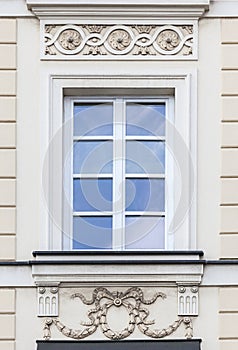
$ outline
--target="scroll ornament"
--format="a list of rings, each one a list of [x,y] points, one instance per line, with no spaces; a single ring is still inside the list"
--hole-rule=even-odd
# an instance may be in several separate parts
[[[154,56],[159,57],[176,56],[188,56],[193,54],[193,48],[194,30],[193,25],[108,25],[83,25],[70,24],[66,25],[45,25],[45,56],[70,56],[74,58],[93,55],[94,56],[114,56],[118,57],[137,56]]]
[[[81,325],[86,327],[80,330],[72,329],[66,326],[57,318],[48,318],[45,320],[44,331],[44,339],[48,341],[51,337],[51,326],[55,325],[60,332],[67,337],[80,340],[89,336],[95,332],[99,328],[107,338],[115,340],[121,340],[130,336],[134,331],[136,327],[146,336],[157,339],[166,337],[173,333],[184,323],[186,331],[185,337],[190,340],[193,335],[192,319],[187,317],[178,319],[166,328],[160,329],[151,329],[151,325],[155,324],[155,320],[148,320],[149,313],[148,309],[143,306],[146,305],[151,305],[159,298],[165,299],[166,295],[160,292],[156,293],[151,299],[145,299],[143,291],[137,287],[133,287],[123,292],[111,292],[107,289],[103,287],[94,289],[91,300],[87,300],[81,293],[72,294],[72,298],[79,298],[85,305],[94,305],[94,308],[88,311],[87,316],[88,314],[89,322],[81,322]],[[112,306],[123,307],[127,310],[129,318],[129,322],[127,326],[120,331],[116,331],[110,328],[107,321],[107,315],[108,311]]]

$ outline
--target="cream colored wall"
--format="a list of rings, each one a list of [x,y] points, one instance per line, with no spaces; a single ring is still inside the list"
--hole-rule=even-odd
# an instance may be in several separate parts
[[[197,134],[198,139],[197,150],[198,154],[197,167],[197,194],[198,198],[197,207],[197,248],[205,252],[205,259],[217,259],[219,255],[219,201],[220,185],[219,181],[220,173],[220,153],[219,149],[220,145],[220,75],[220,19],[201,19],[199,23],[199,58],[197,66],[198,72],[198,121]]]
[[[221,288],[219,292],[219,318],[220,328],[219,332],[220,342],[220,350],[236,350],[238,347],[237,323],[238,321],[238,305],[237,301],[238,289],[237,287],[229,287],[225,288]]]
[[[0,350],[14,350],[15,348],[15,294],[15,290],[11,289],[0,289]]]
[[[0,261],[10,261],[15,259],[16,213],[16,143],[16,73],[17,65],[16,58],[17,42],[16,19],[0,19]],[[15,347],[15,289],[0,289],[0,350],[13,350]]]
[[[221,97],[222,105],[221,122],[222,126],[221,149],[222,164],[221,171],[221,225],[220,230],[221,252],[221,258],[226,259],[238,258],[238,82],[238,19],[223,19],[221,27],[221,41],[222,59],[221,63],[222,73],[222,84]],[[238,290],[237,286],[225,287],[220,289],[219,294],[220,350],[236,350],[238,346],[237,321],[238,323],[238,306],[237,302]]]
[[[16,197],[15,192],[16,180],[16,66],[16,51],[17,47],[16,42],[17,37],[16,30],[16,19],[0,19],[0,260],[15,260],[15,254],[16,214]]]
[[[221,192],[221,227],[220,231],[221,249],[221,258],[238,258],[238,19],[224,19],[222,23],[221,31],[222,51],[222,133],[221,148],[222,165],[221,174],[222,175],[221,182],[222,189]]]

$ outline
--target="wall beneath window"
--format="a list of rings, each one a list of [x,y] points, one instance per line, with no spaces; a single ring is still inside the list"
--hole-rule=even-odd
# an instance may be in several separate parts
[[[1,287],[0,292],[0,350],[14,350],[15,348],[15,313],[16,309],[15,304],[15,290],[13,289],[2,289]]]

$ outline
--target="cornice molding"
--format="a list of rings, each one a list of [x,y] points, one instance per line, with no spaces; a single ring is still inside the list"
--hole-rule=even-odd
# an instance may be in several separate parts
[[[169,2],[164,0],[111,0],[26,0],[27,7],[40,19],[59,19],[76,18],[93,20],[94,19],[111,19],[115,18],[136,20],[148,18],[183,18],[198,19],[203,15],[205,11],[209,9],[210,0],[170,0]]]

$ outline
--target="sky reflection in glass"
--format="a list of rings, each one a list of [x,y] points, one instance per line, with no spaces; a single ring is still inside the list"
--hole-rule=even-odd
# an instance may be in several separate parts
[[[157,141],[127,141],[126,146],[126,173],[146,173],[150,174],[161,173],[163,174],[165,171],[165,142]]]
[[[165,233],[165,221],[164,217],[155,217],[133,216],[126,216],[126,228],[125,239],[126,249],[163,249],[165,245],[164,239]]]
[[[127,122],[126,129],[126,135],[149,136],[165,136],[165,103],[157,104],[146,104],[128,103],[126,109],[127,117],[126,124]]]
[[[100,104],[99,103],[93,104],[86,103],[84,104],[74,104],[74,136],[96,136],[101,135],[108,136],[113,134],[113,105],[108,103],[104,103]]]
[[[165,183],[164,179],[137,179],[126,179],[126,210],[131,211],[159,211],[164,212],[165,208]]]
[[[95,217],[73,217],[73,249],[112,249],[112,217]]]
[[[112,173],[113,144],[111,141],[78,141],[74,143],[74,149],[73,170],[75,174],[84,173]]]
[[[112,179],[73,179],[73,208],[74,212],[83,211],[112,211]]]

